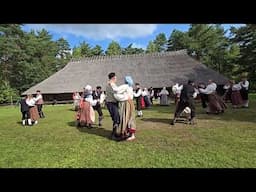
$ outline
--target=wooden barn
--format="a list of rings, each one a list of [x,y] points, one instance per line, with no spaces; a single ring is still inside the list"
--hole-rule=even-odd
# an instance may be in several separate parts
[[[170,88],[176,83],[187,83],[188,79],[192,79],[196,82],[206,82],[210,79],[214,80],[219,86],[224,85],[228,79],[217,72],[207,67],[203,64],[197,61],[188,55],[185,50],[178,51],[159,53],[144,54],[109,56],[97,56],[75,60],[71,60],[65,67],[48,78],[32,87],[23,93],[23,95],[28,94],[33,94],[40,89],[46,101],[51,101],[55,100],[60,101],[72,100],[72,94],[76,91],[82,92],[83,88],[88,84],[95,88],[96,86],[101,85],[104,91],[108,78],[108,74],[111,72],[115,72],[117,76],[118,84],[122,84],[124,81],[124,76],[129,75],[133,77],[134,81],[140,83],[142,87],[151,87],[158,89],[165,87]]]

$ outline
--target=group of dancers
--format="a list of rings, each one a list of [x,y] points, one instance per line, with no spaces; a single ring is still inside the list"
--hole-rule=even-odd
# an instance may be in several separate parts
[[[176,107],[173,120],[171,122],[172,125],[174,125],[179,117],[180,117],[182,113],[187,114],[189,124],[194,124],[195,112],[195,108],[194,99],[199,95],[202,103],[202,107],[206,109],[206,114],[216,114],[223,113],[227,108],[227,104],[223,101],[227,101],[228,96],[230,98],[233,108],[243,107],[247,108],[249,103],[248,96],[249,83],[247,79],[243,76],[242,81],[236,84],[233,80],[228,82],[224,87],[225,92],[223,96],[218,95],[216,90],[218,85],[213,81],[209,80],[207,85],[200,83],[196,86],[192,80],[189,80],[187,85],[183,85],[175,84],[172,88],[173,93],[175,96],[175,101]]]
[[[133,90],[134,83],[131,76],[125,76],[124,80],[124,84],[118,86],[116,85],[117,79],[116,74],[113,72],[108,75],[108,81],[106,87],[106,94],[102,94],[101,87],[97,86],[95,93],[92,91],[92,87],[90,85],[86,85],[83,93],[80,99],[75,93],[73,99],[79,99],[79,106],[77,107],[76,120],[76,125],[79,126],[91,128],[95,121],[95,109],[99,115],[99,121],[98,125],[101,126],[102,124],[103,115],[101,107],[104,102],[110,114],[113,124],[111,138],[114,140],[125,140],[130,141],[135,139],[136,126],[135,117],[136,109],[138,118],[143,116],[142,107],[143,109],[143,100],[146,95],[144,95],[139,83],[135,83],[135,90]],[[133,101],[134,97],[136,101],[136,108]]]
[[[135,89],[133,89],[134,83],[131,76],[125,76],[123,85],[116,86],[117,78],[116,73],[112,72],[108,74],[108,80],[105,93],[102,90],[101,86],[97,86],[94,91],[90,85],[85,86],[81,96],[78,91],[73,94],[74,104],[76,112],[76,126],[92,128],[92,126],[95,122],[95,110],[98,114],[98,126],[102,126],[103,114],[102,107],[106,105],[112,120],[113,124],[111,136],[112,140],[126,140],[130,141],[135,139],[136,126],[135,115],[137,110],[137,117],[143,117],[143,101],[152,104],[152,99],[154,95],[154,90],[150,88],[150,93],[146,89],[142,90],[139,83],[135,83]],[[206,114],[216,114],[223,113],[227,109],[226,100],[230,98],[233,108],[244,107],[248,107],[249,103],[248,97],[249,81],[244,77],[238,84],[233,81],[229,81],[224,87],[225,92],[223,96],[219,96],[216,91],[217,87],[216,83],[210,79],[207,84],[200,83],[196,86],[193,80],[189,80],[188,83],[183,85],[178,83],[172,86],[172,91],[175,96],[175,102],[176,106],[173,120],[170,122],[173,126],[179,117],[185,115],[189,124],[194,124],[194,119],[196,115],[194,99],[199,95],[202,102],[202,107],[206,109]],[[45,117],[42,109],[44,101],[40,90],[38,90],[35,97],[28,95],[20,101],[22,117],[22,125],[34,125],[38,123],[38,119]],[[161,95],[168,96],[169,92],[164,87],[161,92]],[[160,104],[165,105],[167,102],[167,98],[164,97]],[[135,106],[133,100],[135,98],[136,104]]]
[[[42,95],[40,90],[37,90],[36,93],[36,97],[32,97],[34,96],[31,94],[24,96],[20,101],[20,108],[22,115],[22,124],[23,126],[28,125],[35,125],[38,123],[38,119],[41,118],[45,118],[45,116],[43,110],[42,110],[44,102],[43,99]]]

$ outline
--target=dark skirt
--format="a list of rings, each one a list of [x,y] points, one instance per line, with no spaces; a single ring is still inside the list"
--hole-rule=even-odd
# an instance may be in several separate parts
[[[243,101],[241,96],[240,91],[232,91],[231,95],[231,99],[232,105],[239,105],[243,104]]]
[[[136,110],[138,111],[142,110],[142,96],[138,96],[140,97],[136,98]]]
[[[215,93],[213,94],[209,94],[208,96],[208,100],[209,104],[208,102],[209,109],[210,111],[208,112],[212,113],[216,113],[223,112],[227,107],[225,103],[223,101],[220,96],[219,96]]]
[[[240,95],[241,93],[242,100],[248,100],[248,90],[247,90],[243,88],[243,89],[240,90]]]

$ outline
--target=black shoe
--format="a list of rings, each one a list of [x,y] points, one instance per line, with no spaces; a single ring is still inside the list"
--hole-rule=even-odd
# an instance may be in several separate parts
[[[100,123],[97,125],[100,127],[103,125]]]
[[[170,124],[173,125],[175,125],[176,121],[176,119],[173,119]]]

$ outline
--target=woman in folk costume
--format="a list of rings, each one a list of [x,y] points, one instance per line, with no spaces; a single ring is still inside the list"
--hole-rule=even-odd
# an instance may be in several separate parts
[[[223,98],[226,103],[228,100],[231,101],[231,96],[232,90],[231,86],[232,84],[230,80],[223,86],[224,91],[225,89],[224,93],[222,97]]]
[[[163,88],[159,94],[160,96],[160,105],[168,105],[168,97],[169,93],[166,89],[166,87],[163,87]]]
[[[29,107],[29,112],[30,118],[28,120],[28,124],[31,125],[32,125],[32,123],[36,124],[38,123],[39,115],[38,110],[36,104],[37,100],[39,100],[39,97],[35,98],[30,94],[28,95],[27,96],[26,102]]]
[[[37,99],[36,104],[40,118],[45,118],[44,112],[43,111],[43,107],[44,101],[40,90],[37,90],[36,93],[36,101]]]
[[[78,110],[81,97],[79,93],[80,92],[74,92],[73,95],[73,104],[75,108],[75,112],[76,111]]]
[[[133,95],[136,99],[136,103],[137,115],[138,117],[142,117],[143,116],[142,109],[142,99],[143,99],[142,95],[142,91],[140,87],[140,84],[138,83],[135,84],[136,88],[136,89]]]
[[[135,107],[133,101],[133,87],[132,89],[133,84],[133,80],[130,76],[126,76],[124,80],[125,82],[126,83],[118,87],[117,86],[113,87],[114,92],[115,90],[114,96],[117,101],[119,101],[120,124],[117,130],[116,129],[116,134],[123,139],[130,141],[135,139],[136,126],[135,117]]]
[[[201,88],[199,88],[199,92],[205,94],[207,94],[208,98],[208,105],[206,109],[207,114],[208,113],[212,113],[217,114],[223,112],[227,107],[226,105],[220,97],[220,96],[217,95],[216,91],[217,85],[211,80],[209,80],[208,83],[207,87],[205,89]]]
[[[241,106],[243,103],[242,97],[241,96],[240,91],[242,87],[241,87],[240,83],[238,83],[236,84],[234,80],[231,80],[231,90],[232,88],[231,96],[231,100],[233,108],[236,108],[241,107]]]
[[[249,101],[248,97],[249,83],[249,82],[246,77],[243,77],[241,83],[240,81],[241,88],[240,93],[243,101],[243,105],[242,106],[246,108],[248,108]]]
[[[181,91],[183,87],[183,85],[179,85],[177,82],[173,87],[172,85],[172,91],[175,97],[175,105],[177,105],[178,101],[179,103]]]
[[[94,106],[100,101],[96,100],[93,100],[92,93],[92,87],[89,85],[87,85],[84,89],[84,99],[81,100],[79,108],[77,120],[78,120],[81,126],[86,126],[90,128],[92,128],[92,125],[95,121],[95,113],[92,107],[93,106]]]

